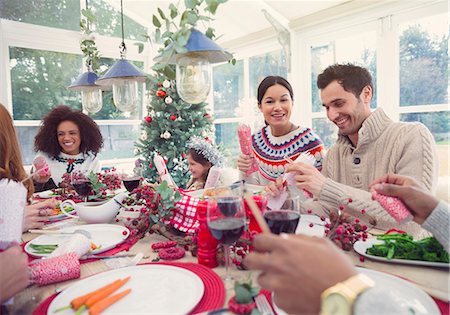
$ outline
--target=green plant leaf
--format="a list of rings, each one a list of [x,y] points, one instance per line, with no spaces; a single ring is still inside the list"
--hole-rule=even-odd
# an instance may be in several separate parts
[[[178,9],[171,3],[169,6],[170,13],[170,17],[173,19],[178,15]]]
[[[159,8],[157,9],[159,14],[163,20],[167,20],[166,19],[164,12]]]
[[[213,14],[213,15],[215,14],[219,4],[220,3],[216,0],[206,0],[206,4],[207,4],[206,10]]]
[[[156,16],[157,15],[153,15],[152,20],[153,25],[157,27],[157,28],[161,27],[161,24],[159,20]]]
[[[188,12],[187,19],[187,23],[191,25],[195,26],[197,22],[199,19],[198,15],[193,12]]]
[[[138,45],[138,53],[142,53],[144,49],[144,44],[139,42],[135,43],[134,43],[137,47]]]
[[[206,30],[205,34],[208,38],[213,39],[215,37],[214,33],[214,29],[210,27]]]
[[[185,6],[188,9],[194,9],[197,5],[197,1],[195,0],[184,0]]]

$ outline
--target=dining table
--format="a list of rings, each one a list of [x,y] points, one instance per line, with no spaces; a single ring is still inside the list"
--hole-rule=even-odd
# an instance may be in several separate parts
[[[357,267],[366,268],[396,276],[406,280],[423,290],[436,301],[442,313],[448,312],[449,290],[449,269],[415,265],[398,264],[367,259],[362,259],[355,251],[344,251]],[[32,314],[37,315],[41,314],[43,304],[59,292],[83,279],[112,269],[111,261],[117,258],[99,259],[80,264],[81,274],[80,278],[42,286],[32,285],[14,296],[13,302],[6,307],[10,314]],[[138,264],[150,263],[159,257],[157,253],[152,250],[151,245],[157,242],[167,241],[168,239],[156,233],[151,234],[147,233],[125,252],[133,256],[142,253],[143,257]],[[224,284],[225,294],[220,305],[214,305],[218,309],[227,307],[227,302],[234,294],[233,284],[228,281]],[[232,273],[241,279],[250,278],[257,284],[258,271],[239,270],[234,267]],[[185,257],[175,261],[175,263],[186,263],[195,267],[197,263],[197,257],[193,257],[187,250]],[[22,240],[24,244],[40,235],[27,232],[22,235]],[[223,276],[225,272],[223,265],[210,269],[219,276]],[[69,225],[85,224],[78,219],[70,219],[64,220]],[[205,314],[213,309],[204,309],[200,312]],[[270,300],[271,294],[267,294]],[[116,254],[123,254],[123,251]],[[120,224],[120,221],[115,223]]]

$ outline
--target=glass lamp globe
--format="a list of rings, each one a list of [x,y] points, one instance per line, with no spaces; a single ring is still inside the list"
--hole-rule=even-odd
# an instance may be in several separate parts
[[[98,89],[92,89],[82,90],[81,93],[81,100],[83,109],[92,114],[96,113],[100,111],[102,107],[102,92],[100,88]]]
[[[137,108],[140,99],[139,96],[138,82],[134,79],[115,79],[112,85],[113,91],[113,100],[116,107],[123,112],[133,112]]]
[[[195,57],[189,56],[184,56],[178,59],[176,67],[176,85],[179,96],[187,103],[196,104],[200,103],[206,100],[211,88],[211,69],[209,61],[205,58],[196,56]]]

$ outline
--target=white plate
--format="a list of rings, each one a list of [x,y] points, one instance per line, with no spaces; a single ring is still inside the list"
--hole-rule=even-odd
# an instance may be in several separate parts
[[[63,213],[61,213],[56,215],[51,216],[47,217],[48,221],[53,221],[67,218],[71,218],[67,216]],[[71,214],[74,214],[75,212],[75,211],[71,205],[67,205],[66,207],[66,211]],[[69,210],[70,209],[72,210]]]
[[[51,190],[47,190],[45,191],[39,192],[35,194],[38,197],[44,199],[53,198],[59,196],[59,194]]]
[[[303,234],[311,236],[323,237],[325,232],[325,223],[329,223],[329,219],[326,219],[326,221],[323,221],[316,215],[301,214],[300,220],[296,230],[296,234]],[[310,225],[309,227],[310,223],[314,224],[311,228]]]
[[[72,232],[78,229],[88,231],[91,235],[91,242],[101,247],[91,252],[93,254],[99,254],[117,246],[123,242],[129,235],[129,230],[125,227],[119,225],[107,224],[88,224],[86,225],[79,225],[61,228],[61,231],[68,232]],[[33,257],[45,257],[50,254],[38,254],[34,253],[30,245],[33,244],[43,245],[52,244],[61,244],[68,240],[71,236],[71,234],[45,234],[47,235],[42,235],[32,240],[25,246],[24,250]]]
[[[446,263],[438,262],[432,262],[415,260],[397,259],[388,259],[385,257],[376,256],[367,254],[366,250],[371,247],[375,244],[383,244],[384,241],[372,238],[365,241],[358,241],[354,243],[354,250],[359,254],[368,258],[379,261],[391,263],[395,263],[413,265],[427,266],[434,267],[442,267],[449,268],[450,264]]]
[[[381,290],[384,288],[388,291],[391,298],[387,301],[383,301],[383,303],[393,303],[396,309],[400,308],[404,309],[404,314],[427,315],[431,315],[440,314],[439,308],[430,296],[421,289],[412,283],[395,276],[373,270],[357,267],[358,272],[366,275],[372,279]],[[274,308],[278,315],[286,315],[288,314],[278,307],[273,300],[273,304]],[[385,307],[389,307],[389,305],[385,305]],[[272,298],[274,298],[273,293]]]
[[[105,310],[102,314],[187,314],[196,306],[203,296],[204,290],[204,285],[201,279],[197,275],[190,271],[183,268],[173,266],[152,264],[154,265],[145,265],[122,268],[101,273],[84,279],[79,281],[62,292],[51,302],[47,312],[48,315],[55,315],[54,311],[59,308],[68,305],[73,298],[81,296],[103,286],[120,278],[131,277],[127,283],[116,292],[122,292],[124,289],[131,288],[131,292],[123,298]],[[56,314],[74,314],[73,310],[66,310]]]

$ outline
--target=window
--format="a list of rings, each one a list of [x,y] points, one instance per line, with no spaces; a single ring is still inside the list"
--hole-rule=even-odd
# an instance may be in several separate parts
[[[75,12],[80,12],[80,1],[76,0],[50,0],[40,1],[18,0],[2,0],[0,3],[0,18],[21,22],[63,29],[78,31],[80,20],[79,15],[73,13]]]
[[[434,136],[437,146],[438,155],[440,163],[440,175],[448,175],[449,165],[449,158],[448,154],[450,145],[450,112],[448,106],[449,75],[448,36],[448,14],[433,15],[428,17],[406,22],[399,25],[399,38],[400,52],[399,56],[400,72],[400,92],[399,109],[401,121],[419,121],[425,124]]]
[[[235,65],[227,64],[218,65],[213,68],[213,88],[215,136],[216,142],[222,146],[227,152],[229,165],[233,166],[240,154],[240,150],[237,135],[237,128],[240,123],[248,124],[254,131],[264,125],[264,120],[257,107],[256,92],[258,86],[262,79],[268,75],[279,75],[287,78],[287,73],[285,57],[280,49],[255,56],[246,57],[237,61]],[[248,78],[244,75],[249,72]]]
[[[84,61],[79,46],[79,34],[80,8],[84,7],[84,0],[38,1],[31,2],[21,0],[15,1],[7,0],[0,3],[1,24],[0,33],[0,50],[8,52],[0,57],[10,58],[1,63],[10,66],[0,72],[0,96],[4,104],[11,109],[21,145],[25,164],[30,164],[34,156],[34,138],[38,130],[41,119],[48,111],[61,103],[77,109],[81,109],[81,93],[68,90],[67,86],[76,79],[83,70]],[[104,147],[100,154],[101,160],[129,158],[134,157],[134,141],[138,138],[144,103],[144,85],[140,86],[141,107],[130,115],[125,115],[113,105],[111,91],[103,92],[103,109],[92,116],[98,124],[104,138]],[[96,13],[98,33],[106,35],[120,37],[120,14],[111,6],[100,0],[92,0],[89,4],[91,9],[103,8]],[[119,46],[120,40],[97,35],[96,39],[102,58],[99,74],[106,72],[119,56]],[[147,32],[146,28],[125,16],[124,21],[126,38],[135,39]],[[147,56],[138,54],[136,46],[131,43],[127,43],[128,50],[127,59],[143,70]]]
[[[82,57],[79,55],[16,47],[10,47],[9,51],[10,55],[10,64],[13,110],[13,120],[40,120],[46,113],[57,105],[64,104],[77,109],[81,109],[79,93],[71,91],[66,88],[77,75],[82,63]]]

